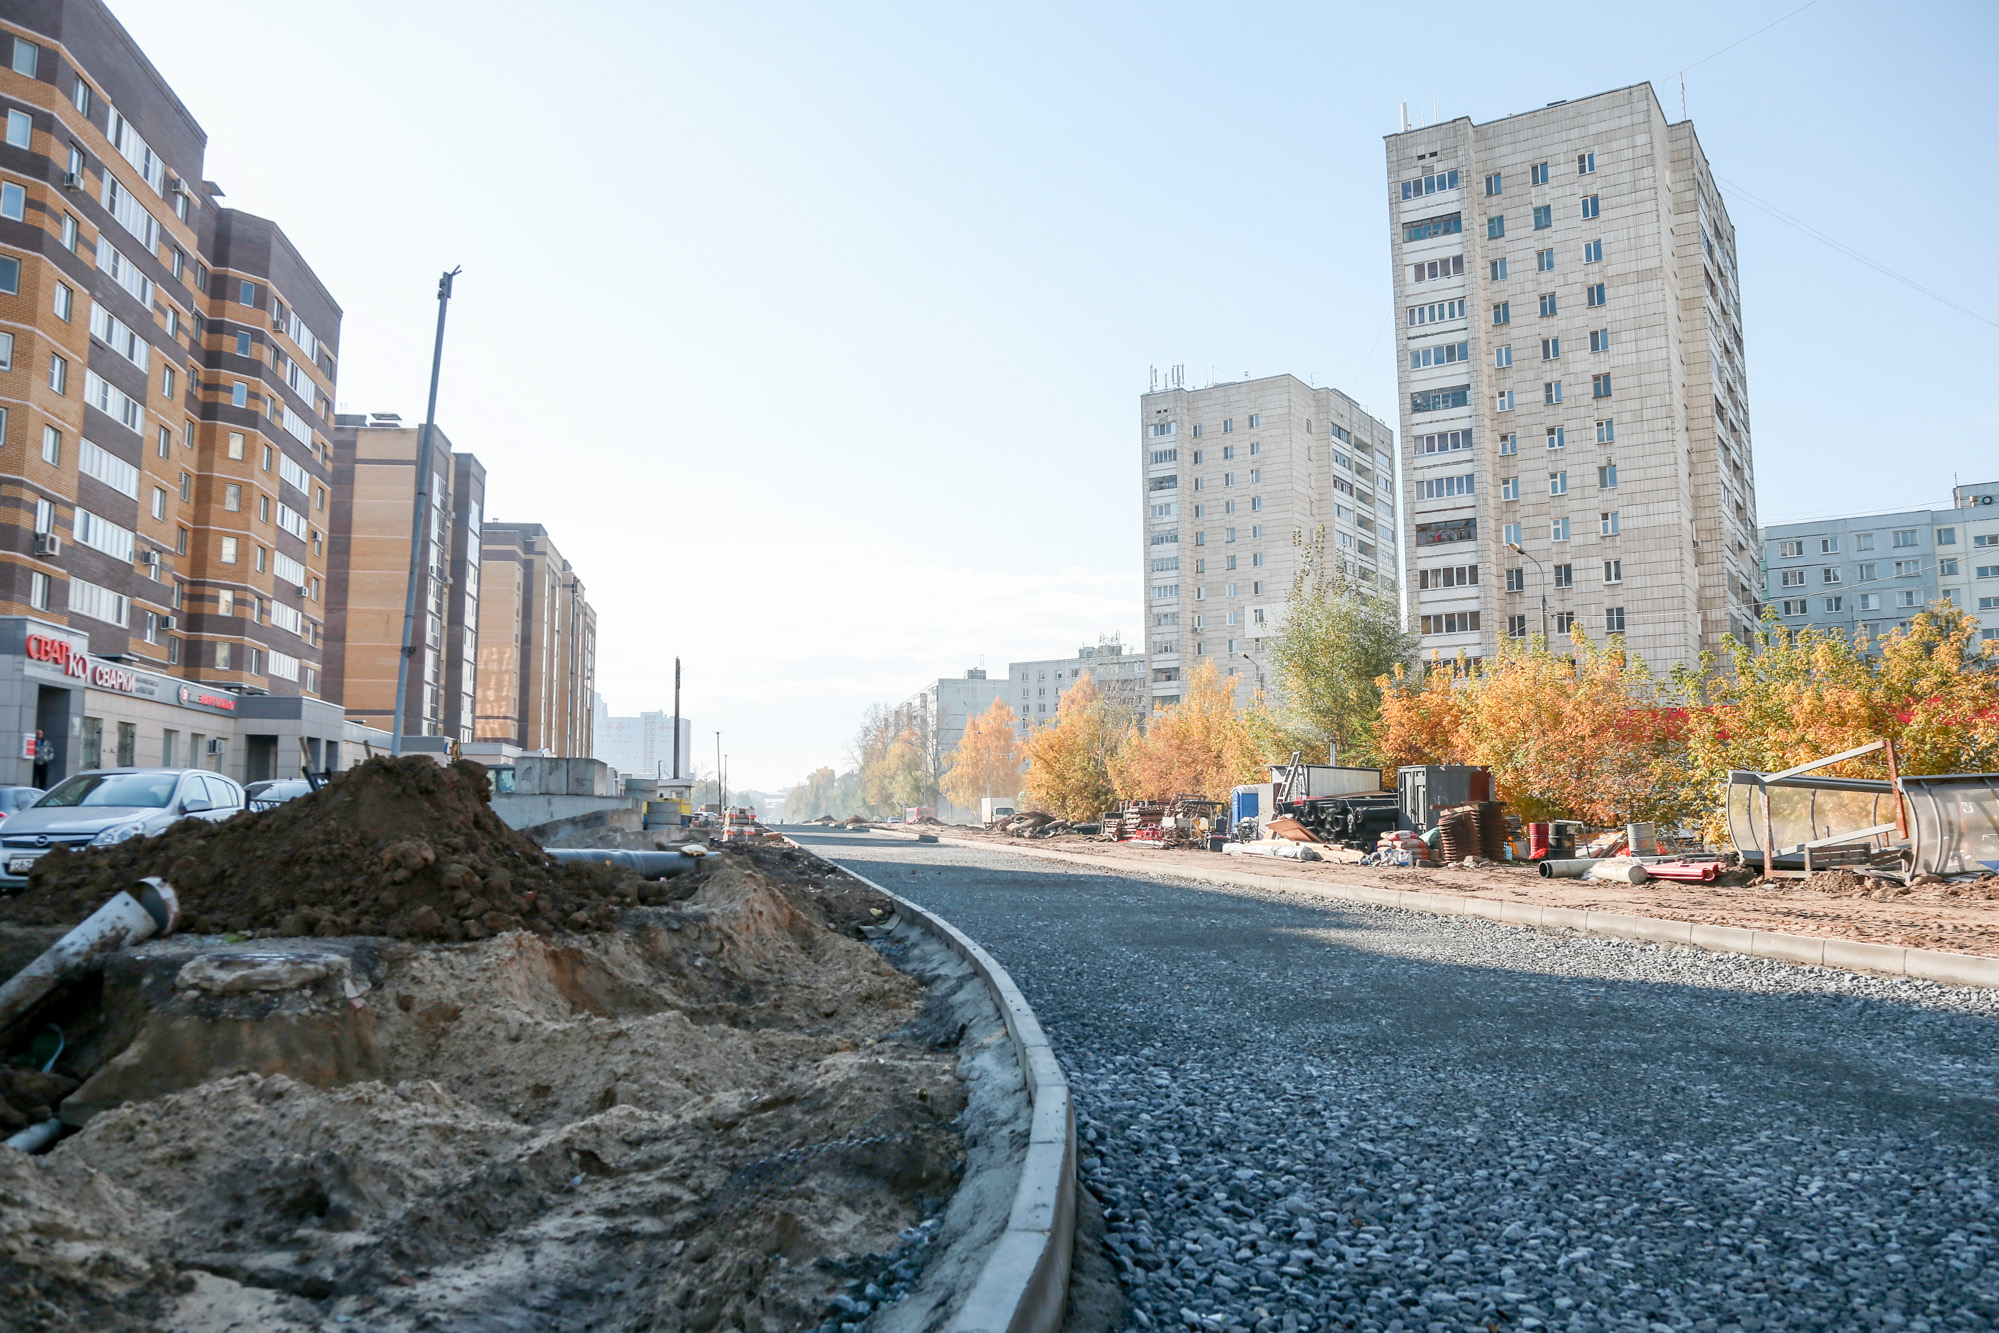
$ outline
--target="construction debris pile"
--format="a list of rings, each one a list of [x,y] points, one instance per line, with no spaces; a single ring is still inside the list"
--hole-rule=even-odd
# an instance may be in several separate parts
[[[989,830],[1009,837],[1028,838],[1049,838],[1073,832],[1075,825],[1046,812],[1028,810],[994,822],[987,826]]]
[[[431,782],[412,764],[383,764],[291,806],[140,846],[69,857],[5,910],[51,926],[0,925],[0,968],[11,969],[80,917],[90,881],[156,867],[182,875],[202,929],[257,929],[255,942],[175,933],[108,955],[96,977],[55,997],[0,1052],[12,1122],[58,1114],[72,1131],[43,1156],[0,1150],[0,1281],[11,1329],[318,1330],[331,1320],[375,1329],[541,1327],[803,1328],[908,1280],[960,1170],[955,1034],[923,1021],[923,989],[857,937],[893,914],[893,901],[792,849],[753,845],[714,853],[663,885],[558,872],[486,825],[484,805],[465,801],[476,772],[437,769]],[[328,803],[356,824],[342,844],[320,825]],[[362,923],[401,927],[401,938],[340,933]],[[460,893],[529,928],[476,916]],[[381,855],[421,841],[434,855]]]

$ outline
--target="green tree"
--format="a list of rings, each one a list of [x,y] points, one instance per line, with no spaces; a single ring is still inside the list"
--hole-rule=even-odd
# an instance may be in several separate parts
[[[1114,797],[1109,768],[1132,726],[1127,706],[1102,694],[1089,671],[1083,674],[1061,696],[1055,721],[1032,731],[1023,747],[1029,767],[1019,786],[1022,800],[1072,822],[1094,820],[1111,807]]]
[[[829,767],[820,767],[810,774],[786,795],[784,809],[785,819],[789,822],[801,822],[832,812],[831,805],[837,780],[834,770]]]
[[[1335,743],[1341,763],[1378,764],[1384,760],[1375,741],[1381,718],[1381,679],[1410,664],[1416,641],[1402,629],[1400,611],[1392,598],[1376,588],[1359,583],[1326,559],[1323,527],[1309,538],[1296,538],[1303,555],[1272,655],[1287,722],[1321,742]]]

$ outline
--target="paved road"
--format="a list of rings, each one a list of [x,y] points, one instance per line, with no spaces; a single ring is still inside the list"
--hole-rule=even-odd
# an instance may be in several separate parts
[[[805,834],[800,840],[949,917],[1009,969],[1041,1016],[1076,1080],[1088,1180],[1107,1207],[1137,1326],[1209,1329],[1562,1330],[1983,1329],[1998,1327],[1999,995],[1618,941],[1553,937],[1487,922],[1341,904],[1302,895],[1090,873],[1007,854],[857,835]]]

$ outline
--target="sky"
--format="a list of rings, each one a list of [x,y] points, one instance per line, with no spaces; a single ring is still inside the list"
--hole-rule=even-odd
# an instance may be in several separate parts
[[[1737,225],[1759,512],[1764,523],[1944,503],[1953,482],[1999,474],[1991,375],[1999,329],[1999,271],[1985,251],[1996,191],[1988,126],[1999,122],[1999,5],[1779,0],[1649,6],[1182,4],[506,4],[111,0],[115,11],[208,133],[207,171],[234,207],[277,220],[341,303],[339,410],[423,414],[439,271],[463,266],[450,313],[438,421],[488,468],[488,519],[541,522],[580,573],[599,618],[598,686],[616,713],[671,707],[674,657],[703,754],[719,729],[733,784],[781,790],[822,764],[842,767],[863,710],[970,668],[1065,655],[1111,631],[1139,643],[1142,601],[1135,419],[1150,367],[1185,366],[1189,384],[1289,372],[1345,391],[1390,420],[1396,392],[1382,137],[1411,119],[1492,118],[1649,80],[1678,120],[1681,89]],[[1971,313],[1924,294],[1750,202],[1746,195]]]

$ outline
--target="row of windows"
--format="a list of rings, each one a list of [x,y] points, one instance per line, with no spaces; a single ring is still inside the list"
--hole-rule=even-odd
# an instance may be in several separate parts
[[[1559,335],[1541,339],[1541,360],[1548,361],[1560,359],[1562,354]],[[1602,352],[1610,349],[1610,332],[1607,327],[1589,332],[1589,344],[1591,352]],[[1512,346],[1508,344],[1494,348],[1495,368],[1503,369],[1511,367],[1514,363]]]
[[[1532,214],[1532,226],[1536,231],[1553,227],[1553,205],[1534,206]],[[1488,239],[1500,239],[1506,236],[1506,220],[1504,215],[1493,215],[1486,218],[1486,235]],[[1585,220],[1594,219],[1600,216],[1599,195],[1589,195],[1581,200],[1580,217]]]
[[[1466,318],[1466,301],[1462,298],[1412,307],[1408,311],[1408,321],[1410,328],[1437,322],[1447,322]]]
[[[1440,236],[1462,233],[1461,213],[1451,213],[1404,224],[1405,244]]]
[[[1431,454],[1469,450],[1473,447],[1472,433],[1468,428],[1426,434],[1413,437],[1417,454]]]
[[[1412,265],[1412,280],[1418,283],[1446,278],[1463,276],[1464,264],[1463,254]]]
[[[1592,398],[1598,400],[1613,397],[1612,374],[1607,373],[1592,375]],[[1564,401],[1562,380],[1544,382],[1544,405],[1558,405]],[[1500,412],[1508,412],[1516,409],[1516,392],[1510,388],[1495,394],[1495,409]],[[1426,409],[1414,408],[1419,411]]]
[[[1225,461],[1234,459],[1237,455],[1238,446],[1232,444],[1223,446],[1221,452],[1221,458]],[[1192,462],[1197,465],[1203,463],[1206,450],[1195,450],[1192,455]],[[1248,455],[1253,457],[1260,454],[1260,442],[1252,441],[1248,446]]]
[[[1607,536],[1619,535],[1621,528],[1620,511],[1601,511],[1599,525],[1600,535]],[[1550,520],[1550,540],[1557,542],[1571,540],[1571,519],[1565,516]],[[1522,525],[1518,522],[1503,525],[1503,543],[1509,546],[1521,544],[1522,536]]]
[[[1591,309],[1607,306],[1606,284],[1597,283],[1585,287],[1586,306]],[[1559,313],[1559,300],[1556,292],[1538,294],[1538,310],[1541,317],[1552,317]],[[1511,324],[1511,304],[1509,300],[1493,303],[1491,323],[1496,326]]]
[[[1920,545],[1919,528],[1891,530],[1891,545],[1896,548],[1914,548]],[[1780,558],[1800,558],[1805,554],[1806,539],[1786,539],[1778,542]],[[1818,537],[1818,551],[1822,554],[1839,554],[1842,548],[1840,535]],[[1858,533],[1853,535],[1855,551],[1869,551],[1875,549],[1876,533]],[[1935,534],[1937,545],[1956,544],[1955,528],[1938,528]],[[1988,545],[1988,539],[1982,537],[1977,540],[1978,545]]]
[[[1420,369],[1435,365],[1451,364],[1468,360],[1468,340],[1422,348],[1412,348],[1409,353],[1411,369]]]
[[[1401,182],[1401,199],[1408,200],[1440,192],[1459,188],[1459,170],[1451,169]]]
[[[1450,476],[1426,478],[1417,481],[1417,499],[1433,499],[1472,495],[1474,491],[1474,473]]]
[[[1626,632],[1625,608],[1621,607],[1606,607],[1603,613],[1603,628],[1606,633],[1617,634]],[[1577,617],[1574,611],[1565,610],[1553,612],[1550,617],[1550,633],[1564,635],[1572,633]],[[1513,638],[1527,638],[1529,631],[1528,616],[1523,613],[1508,616],[1507,625],[1507,635]]]
[[[1543,162],[1529,166],[1530,184],[1544,185],[1549,183],[1550,173],[1549,163]],[[1593,174],[1596,170],[1594,152],[1579,153],[1577,160],[1577,175]],[[1493,173],[1485,177],[1485,192],[1487,196],[1497,196],[1503,193],[1503,173]]]

